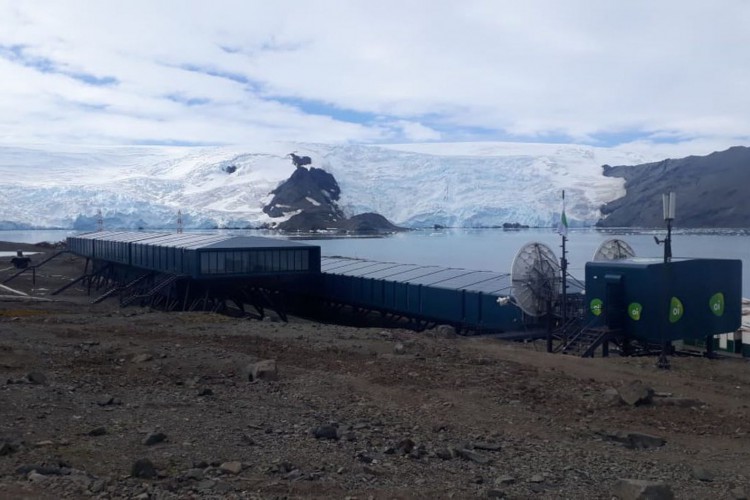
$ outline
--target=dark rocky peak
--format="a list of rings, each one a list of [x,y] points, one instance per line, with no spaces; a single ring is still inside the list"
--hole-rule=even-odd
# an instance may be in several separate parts
[[[322,169],[313,167],[307,168],[299,166],[289,178],[272,191],[273,198],[269,204],[263,208],[264,212],[274,219],[293,215],[276,226],[279,230],[295,232],[326,231],[332,230],[359,233],[386,233],[402,230],[380,215],[371,213],[356,215],[348,220],[338,205],[341,190],[334,176]]]
[[[296,167],[301,168],[307,165],[311,165],[313,160],[308,156],[299,156],[294,153],[290,153],[289,155],[293,163]]]
[[[273,198],[270,204],[264,207],[264,212],[273,217],[280,217],[291,212],[301,210],[316,212],[327,212],[340,217],[344,216],[336,203],[340,195],[340,188],[333,175],[322,169],[301,167],[296,169],[289,179],[285,181],[272,192]]]

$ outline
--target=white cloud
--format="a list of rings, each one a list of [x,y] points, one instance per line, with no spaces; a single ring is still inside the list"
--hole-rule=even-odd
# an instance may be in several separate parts
[[[132,142],[240,143],[252,140],[293,140],[331,142],[433,141],[469,138],[539,140],[549,138],[594,142],[604,136],[615,142],[669,138],[693,144],[742,143],[750,139],[750,97],[745,89],[750,77],[750,1],[724,0],[708,3],[696,0],[608,2],[533,0],[507,2],[483,1],[363,1],[306,0],[269,2],[220,1],[206,2],[115,0],[0,2],[0,143],[37,142],[127,143]],[[86,82],[109,78],[116,83],[97,86]]]

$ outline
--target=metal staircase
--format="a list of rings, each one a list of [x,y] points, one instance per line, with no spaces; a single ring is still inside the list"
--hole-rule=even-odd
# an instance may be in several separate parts
[[[163,274],[151,285],[153,286],[144,293],[135,293],[122,299],[120,303],[121,307],[125,307],[134,303],[139,300],[151,299],[159,292],[177,281],[180,277],[180,275],[174,274]]]
[[[560,352],[567,354],[573,354],[582,357],[593,357],[597,349],[601,346],[603,350],[603,356],[608,356],[608,342],[615,339],[618,336],[619,330],[613,330],[605,326],[603,327],[583,328],[561,345]]]
[[[101,302],[111,296],[117,293],[125,292],[138,284],[150,276],[154,276],[152,272],[150,272],[140,276],[136,278],[124,285],[117,285],[112,288],[108,290],[103,294],[91,301],[92,304],[97,304]]]

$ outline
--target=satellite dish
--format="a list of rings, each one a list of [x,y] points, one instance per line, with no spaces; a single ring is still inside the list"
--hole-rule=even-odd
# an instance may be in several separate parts
[[[602,261],[628,259],[637,256],[631,246],[625,241],[618,239],[610,239],[601,244],[594,254],[593,261]]]
[[[511,278],[513,290],[512,294],[516,303],[526,314],[536,317],[543,315],[547,310],[547,303],[555,299],[560,292],[560,266],[556,256],[551,248],[541,243],[533,242],[527,244],[519,250],[514,259],[511,270]]]

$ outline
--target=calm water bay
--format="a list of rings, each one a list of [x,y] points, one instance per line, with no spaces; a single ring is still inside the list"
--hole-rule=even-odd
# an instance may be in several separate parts
[[[349,237],[323,238],[314,236],[303,241],[321,246],[323,255],[355,257],[391,262],[441,266],[490,271],[509,272],[514,255],[524,244],[534,241],[545,243],[560,255],[560,236],[550,229],[504,230],[498,229],[448,229],[439,231],[427,230],[413,231],[380,238]],[[678,257],[693,257],[739,259],[743,261],[743,284],[744,296],[750,296],[750,230],[674,230],[673,235],[673,256]],[[640,257],[659,257],[663,255],[663,247],[655,245],[654,236],[664,238],[665,231],[572,229],[569,234],[567,246],[570,274],[583,279],[585,263],[590,260],[601,242],[611,238],[626,240]],[[76,232],[63,230],[55,231],[0,231],[0,240],[29,243],[44,241],[59,241]],[[259,235],[279,237],[275,234],[256,231],[220,231],[235,234]]]

